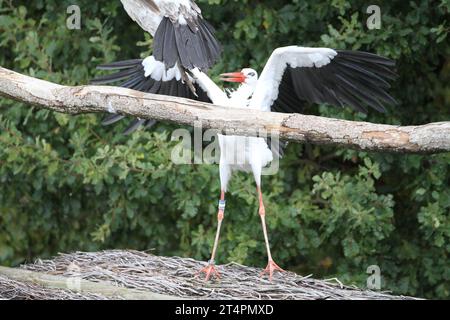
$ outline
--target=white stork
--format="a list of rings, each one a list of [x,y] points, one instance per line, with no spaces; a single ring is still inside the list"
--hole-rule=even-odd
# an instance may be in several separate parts
[[[259,77],[256,70],[247,68],[238,72],[222,74],[222,80],[241,83],[236,91],[224,91],[209,78],[202,67],[194,64],[185,69],[179,68],[180,56],[174,65],[155,55],[142,60],[133,60],[105,65],[102,69],[121,69],[125,70],[95,81],[99,83],[123,81],[122,86],[147,92],[186,97],[219,105],[288,113],[301,113],[306,104],[327,104],[340,107],[349,106],[358,111],[367,112],[369,107],[384,113],[386,106],[395,105],[396,101],[386,92],[390,87],[389,81],[396,78],[393,61],[375,54],[358,51],[335,50],[327,48],[310,48],[293,46],[275,49]],[[225,136],[219,134],[221,192],[217,217],[218,225],[211,257],[207,266],[199,272],[206,274],[206,281],[212,276],[221,277],[215,266],[215,260],[225,208],[225,195],[232,172],[237,170],[252,172],[255,179],[259,201],[259,211],[269,263],[263,273],[268,273],[271,280],[275,270],[283,271],[274,261],[271,253],[265,218],[266,214],[261,187],[261,171],[279,154],[279,150],[271,150],[263,138],[255,137]],[[154,1],[150,2],[155,4],[167,3],[186,4],[194,1]],[[145,121],[138,120],[133,130]],[[243,161],[236,163],[236,153],[240,153],[238,158]],[[195,89],[195,95],[189,88],[190,83]],[[181,18],[172,17],[170,21],[179,21]],[[245,145],[244,149],[238,149],[236,145]],[[132,0],[121,2],[149,2]],[[187,79],[182,76],[185,70]]]
[[[235,91],[231,91],[228,95],[224,92],[200,70],[196,69],[192,71],[196,81],[207,94],[214,104],[225,105],[232,107],[247,107],[251,109],[289,113],[302,112],[305,103],[327,104],[344,107],[348,105],[361,112],[367,112],[369,107],[381,112],[385,111],[384,105],[394,105],[398,103],[385,91],[390,87],[389,80],[395,79],[396,74],[393,70],[395,63],[391,60],[374,54],[358,51],[347,51],[324,48],[308,48],[296,46],[277,48],[270,57],[259,78],[255,70],[247,68],[239,72],[222,74],[222,80],[241,83],[240,87]],[[266,213],[261,188],[261,173],[263,168],[270,163],[279,152],[272,152],[264,139],[253,137],[225,136],[219,135],[219,143],[221,151],[220,164],[221,194],[218,217],[218,226],[211,259],[204,271],[207,279],[212,275],[220,276],[215,267],[214,263],[225,206],[225,195],[232,172],[236,170],[252,171],[256,183],[259,200],[259,209],[269,263],[263,273],[268,273],[271,280],[275,270],[283,271],[273,260],[270,249],[265,218]],[[244,164],[235,164],[236,156],[228,154],[237,152],[243,152]],[[242,145],[246,146],[243,151],[237,147]]]

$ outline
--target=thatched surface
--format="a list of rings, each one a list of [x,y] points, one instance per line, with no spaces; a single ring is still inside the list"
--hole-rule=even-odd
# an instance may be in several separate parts
[[[109,298],[96,294],[83,294],[68,290],[48,288],[28,282],[17,281],[4,276],[0,275],[0,299],[19,300],[106,300]]]
[[[160,257],[141,252],[114,250],[94,253],[84,253],[62,254],[51,260],[38,261],[33,264],[24,265],[20,268],[41,273],[68,277],[72,279],[79,278],[95,282],[106,281],[118,286],[152,292],[180,298],[195,299],[300,299],[308,300],[323,299],[369,299],[373,300],[388,299],[410,299],[412,298],[370,291],[344,286],[335,281],[316,280],[289,272],[275,274],[273,282],[259,276],[261,269],[248,267],[233,263],[217,267],[222,276],[221,280],[205,283],[202,277],[196,277],[197,272],[206,264],[192,259],[173,257]],[[37,299],[107,299],[99,293],[88,293],[84,291],[78,293],[67,290],[55,289],[9,280],[0,276],[0,298]]]

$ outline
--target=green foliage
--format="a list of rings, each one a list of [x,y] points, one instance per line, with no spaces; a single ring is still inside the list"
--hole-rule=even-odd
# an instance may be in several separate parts
[[[188,256],[208,260],[215,229],[219,181],[217,165],[174,165],[169,159],[174,142],[170,142],[171,125],[160,124],[155,131],[137,133],[127,138],[120,135],[124,125],[102,128],[99,115],[68,116],[27,107],[7,99],[0,99],[0,263],[13,265],[66,251],[114,248],[155,249],[157,254]],[[368,265],[380,265],[384,289],[398,293],[438,298],[450,297],[450,155],[421,156],[368,153],[336,148],[291,144],[277,176],[263,177],[263,186],[274,257],[281,266],[306,274],[337,278],[364,287]],[[211,71],[213,75],[251,65],[260,69],[273,49],[279,46],[295,44],[366,50],[392,57],[398,61],[400,77],[392,91],[402,104],[385,114],[371,113],[367,116],[338,108],[310,107],[308,113],[340,118],[406,125],[448,120],[450,112],[449,1],[379,1],[383,18],[381,30],[367,30],[366,1],[200,0],[204,15],[217,29],[224,46],[224,59]],[[119,1],[76,1],[82,9],[82,30],[66,29],[66,8],[75,1],[38,0],[32,1],[0,0],[0,65],[34,76],[65,84],[85,84],[96,75],[95,66],[99,63],[148,55],[151,41],[124,13]],[[221,264],[230,260],[263,267],[266,257],[257,209],[256,191],[251,175],[239,174],[232,179],[218,260]]]

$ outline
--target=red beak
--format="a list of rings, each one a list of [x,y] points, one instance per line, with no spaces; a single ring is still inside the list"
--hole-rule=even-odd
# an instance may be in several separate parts
[[[246,81],[246,76],[241,72],[235,72],[231,73],[225,73],[220,75],[220,80],[228,82],[231,82],[242,83]]]

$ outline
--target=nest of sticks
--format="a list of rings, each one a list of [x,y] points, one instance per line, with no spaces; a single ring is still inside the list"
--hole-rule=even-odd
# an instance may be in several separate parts
[[[372,300],[413,299],[405,296],[395,296],[385,293],[359,289],[355,287],[344,286],[337,279],[317,280],[290,272],[276,273],[272,282],[259,276],[262,270],[233,263],[217,267],[222,276],[221,279],[205,282],[203,277],[196,276],[205,263],[191,259],[175,257],[160,257],[147,253],[135,251],[112,250],[92,253],[78,252],[71,254],[62,254],[50,260],[39,260],[32,264],[23,265],[18,269],[10,269],[14,275],[6,274],[0,270],[0,299],[172,299],[222,299],[241,300],[250,299],[315,300],[319,299],[348,300],[368,299]],[[21,271],[28,275],[25,280],[21,278]]]

